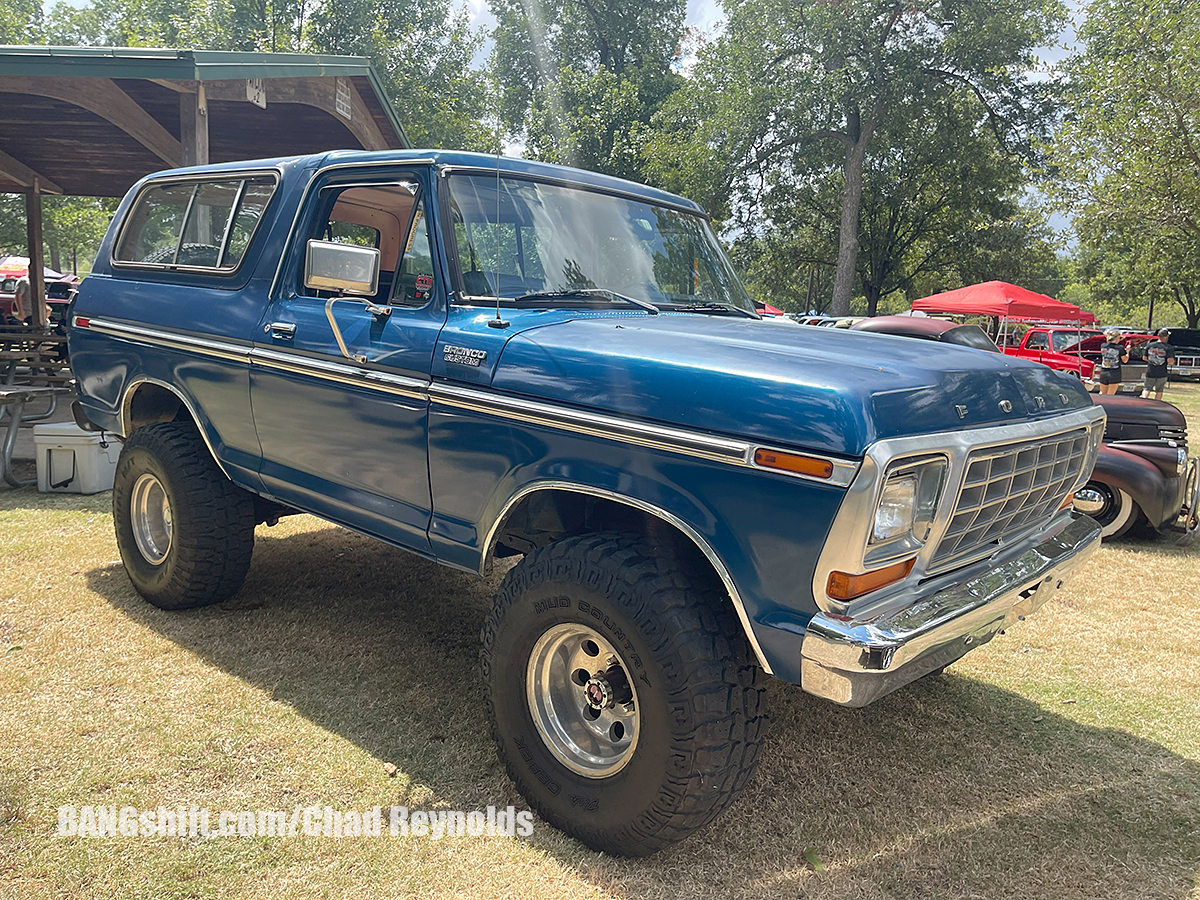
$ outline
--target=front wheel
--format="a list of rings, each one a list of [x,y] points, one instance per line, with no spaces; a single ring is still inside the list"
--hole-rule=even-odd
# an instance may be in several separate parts
[[[642,856],[684,838],[709,822],[728,806],[756,769],[766,718],[762,711],[762,679],[727,599],[692,571],[682,556],[648,551],[643,537],[604,533],[567,539],[534,551],[507,574],[483,627],[481,658],[491,730],[500,756],[518,789],[543,818],[597,850],[624,856]]]
[[[1120,537],[1127,533],[1140,517],[1140,509],[1137,504],[1126,491],[1100,481],[1092,480],[1075,493],[1073,504],[1074,508],[1096,520],[1101,526],[1101,537],[1106,540]]]
[[[113,514],[118,548],[127,572],[136,590],[150,603],[162,609],[179,610],[218,603],[232,596],[244,581],[252,555],[255,512],[251,495],[233,485],[218,467],[192,424],[175,422],[139,429],[125,442],[116,469],[113,491]]]

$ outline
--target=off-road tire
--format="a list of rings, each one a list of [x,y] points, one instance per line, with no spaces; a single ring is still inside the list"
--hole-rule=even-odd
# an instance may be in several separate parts
[[[491,733],[510,778],[541,817],[594,849],[622,856],[644,856],[694,833],[727,808],[755,771],[767,721],[763,708],[763,677],[726,595],[685,555],[649,548],[646,538],[631,534],[601,533],[562,540],[534,551],[507,573],[482,628],[481,664]],[[584,623],[619,646],[632,682],[636,677],[639,740],[624,767],[606,778],[581,775],[564,765],[549,748],[535,724],[525,686],[530,656],[537,641],[558,625]]]
[[[117,464],[113,492],[114,525],[121,558],[136,590],[151,604],[164,610],[179,610],[215,604],[230,598],[243,584],[251,559],[256,519],[252,495],[235,486],[218,467],[192,423],[173,422],[140,428],[125,442]],[[155,565],[142,553],[134,536],[131,504],[135,483],[147,473],[159,481],[170,505],[172,530],[169,548],[161,562]]]

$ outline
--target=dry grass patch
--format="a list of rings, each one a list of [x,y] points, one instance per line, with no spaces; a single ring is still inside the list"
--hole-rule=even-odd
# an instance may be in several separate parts
[[[1200,846],[1197,639],[1200,555],[1164,539],[1106,545],[1062,598],[952,668],[864,710],[840,710],[779,682],[768,692],[774,719],[760,771],[741,800],[707,831],[646,861],[622,861],[594,854],[539,821],[531,839],[61,839],[53,835],[61,804],[199,805],[219,809],[291,809],[296,803],[358,809],[395,803],[453,810],[523,804],[504,775],[487,738],[476,670],[476,642],[483,611],[496,583],[458,574],[305,516],[260,529],[250,579],[236,598],[218,608],[184,613],[160,613],[137,598],[117,561],[107,497],[42,496],[30,489],[0,495],[0,898],[348,897],[877,898],[1196,898]]]

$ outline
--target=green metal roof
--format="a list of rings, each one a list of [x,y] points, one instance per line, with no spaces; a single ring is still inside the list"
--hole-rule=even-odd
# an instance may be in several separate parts
[[[362,76],[368,79],[387,118],[405,144],[410,144],[377,72],[366,57],[157,48],[97,47],[64,47],[29,45],[0,45],[0,75],[91,77],[212,81],[236,79],[335,76]]]

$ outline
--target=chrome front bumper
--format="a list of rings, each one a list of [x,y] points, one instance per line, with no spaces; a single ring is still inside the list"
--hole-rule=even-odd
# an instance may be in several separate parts
[[[810,621],[801,648],[801,687],[808,692],[845,706],[861,707],[953,661],[988,641],[1009,624],[1039,609],[1100,546],[1100,526],[1088,517],[1070,512],[1061,514],[1032,544],[1014,557],[959,584],[922,596],[899,610],[864,621],[820,612]]]

